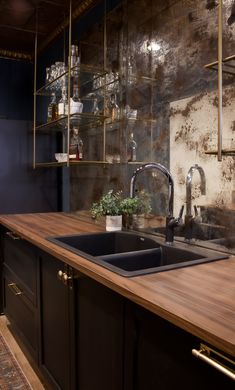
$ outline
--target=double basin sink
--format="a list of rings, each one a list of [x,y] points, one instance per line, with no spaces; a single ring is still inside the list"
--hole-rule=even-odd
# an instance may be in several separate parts
[[[178,268],[190,266],[227,258],[227,256],[204,248],[192,248],[187,244],[178,243],[171,246],[164,243],[163,239],[155,237],[151,238],[146,234],[128,232],[124,231],[118,232],[107,232],[73,235],[53,237],[49,237],[48,240],[68,250],[125,277],[131,277],[146,274],[160,272]]]

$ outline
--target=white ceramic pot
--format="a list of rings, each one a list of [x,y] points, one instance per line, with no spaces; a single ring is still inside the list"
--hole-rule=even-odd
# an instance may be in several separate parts
[[[133,227],[136,228],[145,228],[145,215],[143,214],[139,214],[141,215],[133,215]]]
[[[106,216],[106,231],[115,231],[122,230],[122,215],[114,216],[108,216],[110,215]]]

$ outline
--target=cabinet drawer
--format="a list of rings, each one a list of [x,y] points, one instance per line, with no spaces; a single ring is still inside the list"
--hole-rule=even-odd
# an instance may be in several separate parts
[[[15,278],[14,274],[10,272],[4,266],[4,274],[3,278],[4,290],[4,311],[10,322],[17,331],[21,339],[31,354],[36,358],[37,358],[37,312],[34,306],[27,297],[24,290],[20,284]]]
[[[4,237],[4,262],[7,267],[18,277],[31,293],[33,301],[36,293],[37,279],[37,265],[36,248],[28,242],[22,239],[13,239],[11,236],[11,232],[5,232]]]

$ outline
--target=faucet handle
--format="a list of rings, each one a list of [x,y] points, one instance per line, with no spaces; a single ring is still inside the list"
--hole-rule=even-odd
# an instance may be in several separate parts
[[[202,222],[202,218],[200,214],[199,216],[198,209],[198,208],[195,204],[194,207],[194,211],[195,215],[194,220],[196,223],[200,223]]]
[[[184,210],[184,205],[182,205],[182,206],[179,213],[179,217],[177,218],[182,219]]]

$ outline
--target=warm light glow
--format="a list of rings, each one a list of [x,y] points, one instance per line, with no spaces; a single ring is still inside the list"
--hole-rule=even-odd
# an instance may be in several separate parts
[[[161,48],[161,46],[156,42],[149,42],[148,40],[147,45],[147,50],[149,51],[153,51],[155,52],[160,50]]]

